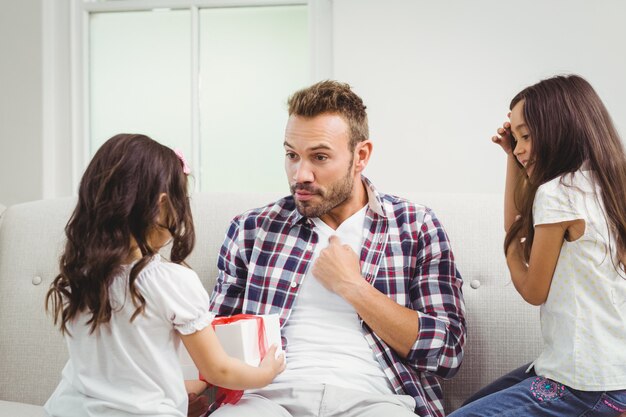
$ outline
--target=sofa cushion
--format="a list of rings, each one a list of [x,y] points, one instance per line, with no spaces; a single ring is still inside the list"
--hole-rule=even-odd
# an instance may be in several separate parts
[[[402,196],[431,207],[446,229],[464,282],[463,289],[467,308],[468,336],[464,362],[457,376],[444,383],[444,408],[449,412],[457,408],[467,396],[497,377],[534,359],[541,345],[539,330],[538,308],[525,304],[512,285],[503,254],[502,195],[480,194],[429,194],[407,193]],[[2,215],[0,226],[0,347],[0,401],[14,401],[42,405],[59,382],[61,370],[67,359],[66,348],[61,335],[44,311],[44,297],[51,282],[58,272],[58,259],[63,247],[63,230],[76,201],[72,197],[21,204],[9,207]],[[198,273],[207,291],[212,291],[217,273],[217,257],[224,235],[233,216],[246,210],[268,203],[283,195],[279,193],[197,193],[192,198],[192,210],[196,226],[197,244],[187,263]],[[1,415],[28,415],[18,413]]]

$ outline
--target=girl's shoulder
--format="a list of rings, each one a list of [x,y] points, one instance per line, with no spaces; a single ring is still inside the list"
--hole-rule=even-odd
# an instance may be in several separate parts
[[[158,287],[167,291],[170,290],[179,291],[185,288],[190,288],[195,290],[198,285],[201,286],[199,278],[195,271],[182,265],[170,262],[163,259],[158,253],[150,261],[140,272],[137,278],[137,285],[145,288]]]
[[[537,193],[552,195],[570,195],[573,193],[582,193],[595,192],[596,187],[592,171],[576,170],[578,171],[563,174],[551,180],[546,182],[538,187]]]
[[[192,270],[184,266],[166,261],[156,254],[140,273],[136,281],[137,287],[145,299],[147,308],[156,313],[166,321],[172,324],[183,334],[188,334],[209,324],[213,317],[209,312],[210,301],[206,290],[203,286],[197,274]]]
[[[152,258],[148,263],[143,269],[140,274],[141,275],[145,273],[150,273],[165,272],[169,273],[192,274],[196,274],[193,270],[183,265],[171,262],[163,258],[160,254],[155,254]]]

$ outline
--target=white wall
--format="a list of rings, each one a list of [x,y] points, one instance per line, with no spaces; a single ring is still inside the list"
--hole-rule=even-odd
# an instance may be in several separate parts
[[[0,13],[0,203],[8,206],[14,203],[41,198],[42,194],[42,71],[41,10],[41,0],[4,1]]]
[[[371,135],[375,145],[373,157],[366,172],[381,189],[399,191],[502,192],[505,163],[504,154],[489,140],[505,119],[511,98],[524,87],[558,73],[578,73],[589,80],[606,104],[624,138],[626,134],[626,55],[624,50],[626,2],[619,0],[470,0],[334,0],[334,77],[351,83],[368,104]]]
[[[623,136],[626,132],[626,55],[624,51],[626,2],[619,0],[384,0],[333,0],[333,77],[350,83],[364,99],[369,110],[371,132],[375,145],[373,158],[366,172],[383,191],[502,192],[505,159],[500,150],[490,142],[491,135],[505,119],[510,98],[525,86],[557,73],[578,73],[589,80],[603,99]],[[69,166],[71,147],[69,136],[69,93],[66,88],[42,94],[41,0],[7,1],[0,15],[0,97],[0,202],[6,205],[46,196],[70,194],[72,190]],[[57,28],[61,50],[68,50],[68,28]],[[57,103],[55,112],[47,105],[42,126],[42,109],[45,95],[47,103]],[[70,85],[62,71],[55,75],[58,85]],[[68,64],[52,62],[54,68],[69,68]],[[67,9],[68,0],[54,0],[61,3]],[[54,13],[67,15],[67,10],[55,10]],[[52,126],[55,134],[50,135],[46,126]]]

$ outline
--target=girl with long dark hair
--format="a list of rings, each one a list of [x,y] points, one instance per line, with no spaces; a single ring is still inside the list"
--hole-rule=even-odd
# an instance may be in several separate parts
[[[67,240],[60,262],[60,273],[54,280],[46,298],[46,305],[65,336],[70,358],[63,371],[61,382],[44,407],[49,416],[186,416],[188,401],[178,354],[182,342],[206,380],[221,387],[234,389],[255,388],[267,385],[284,367],[283,357],[275,359],[275,346],[270,349],[257,369],[227,355],[221,347],[211,327],[213,316],[209,312],[209,298],[196,273],[182,264],[194,247],[195,237],[189,201],[187,176],[189,169],[181,154],[143,135],[121,134],[111,138],[97,151],[81,180],[77,205],[65,229]],[[171,241],[170,261],[161,257],[157,251]]]
[[[492,140],[507,153],[507,166],[504,213],[506,234],[504,246],[507,262],[515,288],[528,303],[541,306],[541,328],[544,344],[542,352],[534,362],[507,375],[479,392],[463,407],[450,415],[455,417],[476,416],[567,416],[614,417],[626,412],[626,160],[623,145],[606,108],[590,84],[580,76],[570,75],[546,79],[521,91],[511,102],[510,122],[505,123]]]

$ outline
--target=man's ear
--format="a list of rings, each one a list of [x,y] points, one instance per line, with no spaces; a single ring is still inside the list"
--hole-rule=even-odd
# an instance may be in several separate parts
[[[372,152],[373,143],[369,140],[364,141],[360,142],[356,145],[355,150],[355,167],[358,173],[363,171],[367,165]]]

